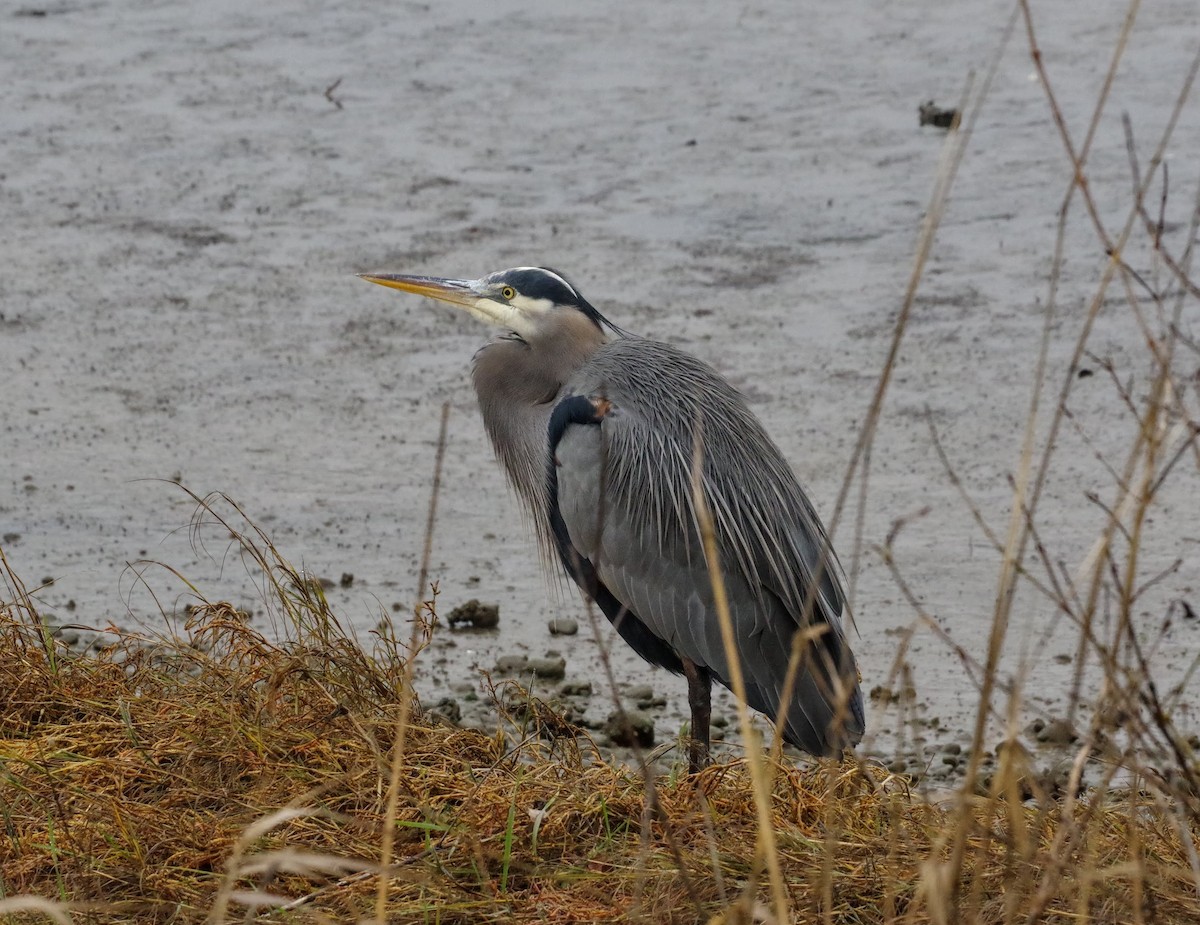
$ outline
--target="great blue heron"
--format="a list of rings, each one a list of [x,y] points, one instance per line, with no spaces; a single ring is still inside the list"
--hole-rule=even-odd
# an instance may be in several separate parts
[[[814,755],[834,754],[862,739],[864,716],[857,672],[841,620],[845,598],[826,531],[791,470],[739,393],[710,366],[671,345],[631,335],[612,324],[559,273],[544,267],[519,267],[468,280],[385,274],[363,276],[367,281],[459,305],[481,320],[504,330],[474,354],[473,379],[487,433],[512,485],[529,508],[544,550],[555,550],[564,567],[641,657],[687,678],[691,723],[690,765],[694,771],[708,758],[711,679],[730,687],[730,672],[700,536],[693,492],[693,440],[702,440],[702,485],[713,519],[748,704],[776,720],[784,740]],[[788,703],[781,703],[793,636],[806,629],[802,662]]]

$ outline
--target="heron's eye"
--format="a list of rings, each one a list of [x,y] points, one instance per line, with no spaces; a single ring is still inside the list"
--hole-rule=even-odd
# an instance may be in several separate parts
[[[510,286],[504,286],[500,291],[501,296],[506,300],[510,301],[516,297],[516,290]]]

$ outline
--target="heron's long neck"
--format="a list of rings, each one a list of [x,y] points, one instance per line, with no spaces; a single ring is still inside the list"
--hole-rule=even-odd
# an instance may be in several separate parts
[[[547,431],[552,410],[568,381],[606,341],[602,332],[583,314],[564,310],[562,319],[555,319],[554,328],[526,341],[503,337],[486,344],[476,355],[473,367],[473,379],[484,423],[498,458],[533,519],[545,555],[549,552],[548,506],[546,476],[548,456]]]

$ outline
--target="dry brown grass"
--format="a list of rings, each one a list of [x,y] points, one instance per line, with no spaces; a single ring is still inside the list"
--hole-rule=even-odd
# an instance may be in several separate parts
[[[1190,267],[1200,225],[1200,189],[1189,206],[1185,244],[1169,240],[1164,152],[1200,69],[1198,54],[1145,170],[1129,141],[1133,193],[1123,225],[1109,229],[1093,201],[1086,160],[1137,9],[1132,3],[1083,143],[1070,136],[1039,52],[1027,3],[1017,0],[1009,32],[1022,21],[1069,166],[1025,433],[1015,463],[1008,530],[986,522],[933,434],[947,476],[1001,561],[986,659],[963,649],[924,608],[890,554],[900,521],[879,551],[915,613],[914,626],[934,631],[979,686],[978,718],[962,784],[932,805],[879,766],[853,759],[802,770],[756,752],[697,774],[654,776],[604,762],[584,734],[535,701],[514,730],[491,737],[433,722],[416,704],[413,667],[427,636],[419,620],[407,645],[384,620],[367,649],[344,632],[317,584],[294,570],[234,504],[197,499],[203,519],[218,524],[258,575],[277,627],[270,636],[250,627],[230,604],[202,601],[176,639],[111,633],[112,644],[94,657],[73,657],[45,630],[34,602],[0,556],[0,915],[6,921],[139,921],[644,922],[1003,923],[1190,923],[1200,921],[1200,762],[1173,718],[1188,691],[1159,691],[1146,652],[1164,638],[1171,614],[1146,621],[1144,595],[1162,576],[1146,573],[1145,523],[1161,512],[1163,487],[1185,470],[1200,471],[1200,380],[1193,371],[1200,350],[1183,313],[1200,295]],[[1039,507],[1060,431],[1071,426],[1071,386],[1112,288],[1141,331],[1138,382],[1126,383],[1100,358],[1133,432],[1124,458],[1106,459],[1105,525],[1082,564],[1069,571],[1042,532]],[[1032,759],[1015,739],[1023,679],[999,671],[1017,588],[1031,589],[1079,638],[1069,707],[1080,736],[1068,785],[1053,794],[1038,787]],[[858,480],[853,561],[864,551],[862,521],[875,428],[954,170],[978,113],[979,96],[959,132],[950,136],[907,293],[834,517],[838,521]],[[1064,319],[1057,291],[1071,204],[1094,226],[1097,252],[1109,254],[1083,316]],[[1067,336],[1071,359],[1056,390],[1047,357],[1053,336]],[[984,773],[985,737],[997,723],[1009,730],[992,772]],[[1089,665],[1100,670],[1104,684],[1086,711],[1080,678]],[[1157,218],[1146,205],[1152,187],[1163,189]],[[905,671],[905,639],[896,660],[897,678]],[[1149,283],[1130,263],[1154,267]],[[1092,790],[1079,787],[1085,764]]]
[[[96,657],[72,657],[44,632],[28,598],[0,610],[0,814],[0,883],[10,921],[33,921],[51,913],[77,921],[350,921],[372,917],[395,720],[404,697],[404,653],[384,631],[369,656],[340,630],[318,589],[276,557],[273,584],[297,616],[283,642],[272,642],[246,624],[228,603],[207,604],[194,611],[185,639],[170,642],[120,634]],[[387,873],[388,922],[528,922],[769,920],[750,774],[742,760],[713,766],[695,778],[675,774],[656,780],[653,802],[638,772],[599,760],[589,742],[544,712],[520,743],[427,721],[417,709],[409,724],[397,798],[394,861]],[[1200,903],[1183,833],[1197,834],[1194,809],[1133,793],[1096,793],[1071,806],[1006,798],[1027,771],[1018,748],[992,784],[997,791],[953,812],[924,802],[880,767],[851,762],[800,770],[788,763],[774,767],[771,819],[788,903],[797,921],[876,922],[1007,922],[1049,888],[1039,922],[1200,921]],[[949,868],[953,832],[966,826],[963,868]],[[23,911],[21,896],[53,901],[46,911]]]

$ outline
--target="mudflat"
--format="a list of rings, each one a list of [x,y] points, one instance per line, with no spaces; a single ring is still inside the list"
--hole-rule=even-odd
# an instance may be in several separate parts
[[[159,3],[26,5],[0,12],[0,254],[0,546],[36,592],[46,614],[88,627],[158,625],[193,599],[162,561],[215,597],[255,610],[255,584],[220,532],[188,530],[195,503],[173,483],[232,496],[292,561],[329,580],[336,610],[365,634],[386,611],[405,619],[413,604],[442,403],[452,408],[432,567],[443,615],[472,599],[500,605],[495,629],[438,629],[417,673],[424,700],[456,699],[467,722],[488,723],[479,675],[505,656],[562,657],[583,717],[599,727],[611,707],[597,652],[606,641],[620,685],[653,685],[645,701],[662,739],[675,736],[686,710],[683,681],[647,669],[603,626],[598,640],[575,592],[549,590],[533,542],[486,442],[467,375],[471,354],[489,333],[466,316],[359,282],[356,272],[386,271],[469,277],[516,264],[555,266],[618,325],[681,345],[719,368],[747,397],[828,519],[889,350],[947,133],[917,119],[927,99],[953,107],[973,70],[976,89],[1002,44],[1007,5],[873,2],[806,12],[792,3],[652,5],[630,3]],[[1050,296],[1058,216],[1073,174],[1022,29],[1015,32],[976,120],[900,348],[872,452],[866,495],[855,484],[835,536],[852,588],[869,724],[868,748],[883,755],[968,742],[979,696],[970,660],[985,660],[1002,560],[954,480],[996,537],[1006,537]],[[1062,577],[1081,567],[1106,524],[1139,422],[1123,399],[1143,400],[1152,372],[1140,317],[1116,283],[1103,295],[1081,367],[1070,360],[1108,260],[1090,215],[1076,198],[1065,227],[1034,445],[1040,455],[1063,382],[1074,376],[1036,519],[1047,562]],[[1128,113],[1143,170],[1160,139],[1196,49],[1195,3],[1179,0],[1142,9],[1089,149],[1089,181],[1099,219],[1115,236],[1129,216],[1133,184],[1121,114]],[[1139,562],[1143,582],[1168,571],[1139,601],[1149,657],[1162,690],[1182,681],[1200,643],[1200,558],[1198,466],[1188,458],[1174,471],[1145,527]],[[1108,1],[1035,10],[1038,43],[1071,137],[1084,138],[1127,8]],[[1075,683],[1078,632],[1032,584],[1020,585],[1001,669],[1022,691],[1020,722],[1061,720]],[[1200,147],[1200,105],[1186,103],[1165,154],[1172,171],[1163,241],[1176,254],[1184,250]],[[1152,290],[1172,283],[1142,233],[1122,255]],[[918,618],[879,550],[889,544],[896,571],[960,652]],[[552,635],[550,620],[577,620],[578,636]],[[1084,712],[1098,673],[1082,671]],[[1184,330],[1196,334],[1195,301],[1184,310]],[[1180,351],[1180,376],[1197,357]]]

